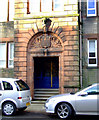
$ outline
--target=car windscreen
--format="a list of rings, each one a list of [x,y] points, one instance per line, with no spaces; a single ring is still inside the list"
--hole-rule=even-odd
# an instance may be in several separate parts
[[[30,90],[29,89],[29,88],[27,84],[22,80],[18,80],[20,81],[15,81],[16,86],[18,91]]]

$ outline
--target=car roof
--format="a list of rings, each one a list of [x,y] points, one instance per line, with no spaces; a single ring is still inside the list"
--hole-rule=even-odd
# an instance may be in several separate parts
[[[12,81],[16,81],[20,79],[12,78],[0,78],[0,81],[10,81],[8,82]]]
[[[93,83],[95,84],[91,84],[94,85],[99,85],[99,83]]]

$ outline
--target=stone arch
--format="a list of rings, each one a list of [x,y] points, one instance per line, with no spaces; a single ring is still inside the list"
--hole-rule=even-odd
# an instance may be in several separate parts
[[[31,37],[31,38],[28,43],[28,52],[29,50],[35,48],[33,49],[38,48],[64,48],[64,45],[62,39],[56,34],[52,32],[48,32],[46,33],[42,32],[38,32],[38,33]]]
[[[34,92],[34,75],[33,77],[34,69],[34,58],[37,57],[53,57],[57,56],[59,59],[59,81],[63,81],[63,76],[60,74],[63,74],[63,70],[62,72],[63,66],[63,57],[64,45],[62,39],[56,34],[52,32],[48,31],[49,32],[39,32],[37,33],[33,36],[31,38],[28,43],[27,48],[27,83],[29,84],[31,92],[31,95],[33,98],[34,94],[33,96]],[[60,86],[62,86],[63,85],[59,84],[59,87],[61,89],[63,88],[61,87]],[[48,55],[47,53],[48,51]]]

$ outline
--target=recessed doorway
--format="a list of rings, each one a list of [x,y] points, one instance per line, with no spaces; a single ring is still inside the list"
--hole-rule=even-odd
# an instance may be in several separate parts
[[[59,88],[59,57],[34,57],[34,89],[39,88],[55,88],[53,89]]]

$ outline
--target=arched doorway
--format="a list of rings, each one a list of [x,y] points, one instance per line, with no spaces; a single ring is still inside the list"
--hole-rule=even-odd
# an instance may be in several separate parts
[[[30,40],[28,44],[27,55],[27,79],[30,85],[31,92],[34,97],[35,95],[34,91],[35,91],[36,87],[37,88],[43,89],[41,88],[55,89],[59,88],[62,89],[62,85],[64,84],[59,84],[64,82],[62,82],[63,80],[63,55],[64,57],[63,53],[64,49],[63,42],[60,38],[59,36],[58,36],[54,33],[48,31],[47,33],[41,32],[38,33],[33,36]]]

